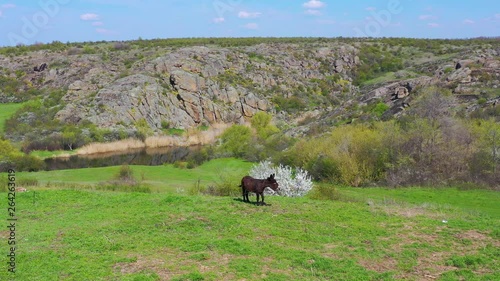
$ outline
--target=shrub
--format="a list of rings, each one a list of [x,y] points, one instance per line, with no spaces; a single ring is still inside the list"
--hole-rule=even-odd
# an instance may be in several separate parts
[[[290,97],[288,98],[277,96],[273,98],[273,102],[277,105],[277,111],[284,111],[290,113],[297,113],[305,109],[306,108],[306,104],[299,98],[295,96]]]
[[[313,187],[313,182],[307,171],[297,167],[294,171],[290,166],[279,165],[278,167],[273,166],[270,161],[262,161],[257,165],[253,166],[249,173],[253,178],[264,179],[268,177],[272,174],[275,174],[275,177],[279,185],[279,190],[275,193],[278,195],[289,197],[300,197],[306,195]],[[276,194],[271,190],[266,188],[266,194]]]
[[[273,117],[269,114],[265,112],[261,111],[259,111],[252,117],[251,122],[252,127],[256,130],[257,134],[260,138],[265,140],[266,139],[273,134],[279,132],[278,128],[277,128],[273,125],[270,123],[272,118]]]
[[[119,170],[118,174],[116,175],[116,179],[121,181],[128,182],[135,182],[135,180],[133,174],[133,170],[127,165],[122,165]]]
[[[97,190],[113,191],[126,192],[134,192],[151,193],[151,188],[147,185],[137,181],[134,176],[133,171],[128,165],[122,165],[119,170],[117,174],[115,175],[115,179],[105,182],[99,183],[96,187]]]
[[[19,151],[7,140],[0,140],[0,172],[5,172],[10,168],[14,168],[18,171],[37,171],[43,169],[45,165],[44,161],[36,157],[29,155],[27,155]]]
[[[385,165],[388,158],[387,147],[384,141],[382,129],[375,127],[369,127],[365,125],[348,125],[335,128],[331,133],[319,138],[299,141],[283,155],[284,162],[291,165],[307,168],[317,180],[327,180],[347,185],[357,186],[382,179],[385,174]]]
[[[224,152],[236,157],[244,157],[250,146],[252,138],[252,134],[250,128],[242,125],[233,125],[224,132],[220,137],[221,143],[220,149]]]
[[[316,185],[314,189],[312,190],[310,198],[314,199],[321,200],[338,200],[341,198],[341,194],[338,192],[334,186],[323,184],[318,184],[320,185]]]
[[[385,112],[390,108],[387,104],[383,102],[380,102],[376,104],[372,111],[375,115],[376,116],[380,118],[383,114]]]
[[[237,185],[235,185],[233,180],[223,174],[219,174],[219,180],[215,181],[214,184],[208,186],[204,189],[201,189],[198,184],[198,190],[205,194],[216,196],[237,196],[241,195],[241,188]]]

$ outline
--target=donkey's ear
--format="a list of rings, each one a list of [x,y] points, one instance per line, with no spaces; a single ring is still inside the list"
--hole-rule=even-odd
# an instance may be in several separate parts
[[[272,179],[274,179],[275,175],[276,174],[271,174],[270,177]]]

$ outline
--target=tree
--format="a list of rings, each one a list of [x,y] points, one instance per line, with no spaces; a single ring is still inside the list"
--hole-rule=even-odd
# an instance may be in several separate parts
[[[62,138],[64,147],[68,147],[69,150],[73,150],[73,147],[77,140],[78,129],[75,127],[68,126],[63,130],[62,134]]]
[[[485,155],[488,155],[488,159],[487,159],[491,166],[492,171],[491,171],[494,175],[498,173],[498,166],[500,163],[500,123],[496,122],[494,118],[491,118],[487,120],[481,120],[474,128],[480,145],[480,149],[483,150]]]

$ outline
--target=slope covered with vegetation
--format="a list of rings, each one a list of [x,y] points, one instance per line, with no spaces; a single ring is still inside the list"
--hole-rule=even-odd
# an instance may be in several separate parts
[[[472,184],[477,186],[498,187],[499,133],[500,44],[498,39],[440,40],[393,38],[374,39],[350,38],[202,38],[166,40],[140,40],[125,42],[64,43],[0,48],[1,70],[0,102],[27,102],[4,123],[4,138],[26,153],[35,150],[75,149],[92,142],[106,142],[128,138],[145,140],[149,137],[185,133],[192,129],[203,130],[221,123],[233,126],[220,136],[220,141],[203,151],[196,163],[212,158],[234,156],[254,161],[271,158],[276,162],[307,168],[317,180],[357,186],[378,185],[415,185]],[[35,170],[41,167],[27,165],[22,168]],[[5,157],[8,165],[16,164],[11,158]],[[251,127],[240,126],[251,122]]]

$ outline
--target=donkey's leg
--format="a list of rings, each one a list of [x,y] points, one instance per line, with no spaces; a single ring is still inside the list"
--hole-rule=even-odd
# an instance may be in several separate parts
[[[265,205],[264,200],[264,191],[261,195],[262,199],[262,205]]]
[[[257,200],[256,198],[256,203],[258,206],[259,202],[259,194],[260,193],[256,192],[256,196]]]

